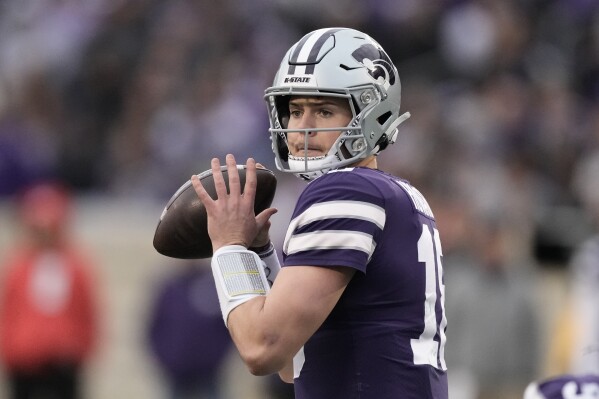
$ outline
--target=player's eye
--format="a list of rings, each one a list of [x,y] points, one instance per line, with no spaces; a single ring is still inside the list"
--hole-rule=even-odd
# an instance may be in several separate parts
[[[319,114],[323,117],[327,118],[333,116],[333,112],[327,109],[320,109],[319,112]]]
[[[300,118],[301,116],[301,111],[297,109],[293,110],[290,110],[290,116],[294,118]]]

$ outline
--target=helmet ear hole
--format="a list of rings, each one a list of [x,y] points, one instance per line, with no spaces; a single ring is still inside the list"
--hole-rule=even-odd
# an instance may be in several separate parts
[[[388,119],[392,116],[392,112],[388,111],[377,118],[377,121],[381,126],[385,124]]]
[[[388,146],[389,142],[387,134],[382,134],[380,138],[378,140],[376,144],[379,147],[377,152],[379,152],[383,150]],[[391,111],[387,111],[380,116],[376,119],[378,123],[379,123],[381,127],[385,125],[385,124],[389,119],[392,115]]]

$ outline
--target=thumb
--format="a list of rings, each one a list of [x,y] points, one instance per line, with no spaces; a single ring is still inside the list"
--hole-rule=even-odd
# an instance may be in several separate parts
[[[270,217],[279,211],[275,208],[270,207],[266,209],[259,213],[256,217],[256,222],[257,224],[259,229],[260,229],[264,226],[270,221]]]

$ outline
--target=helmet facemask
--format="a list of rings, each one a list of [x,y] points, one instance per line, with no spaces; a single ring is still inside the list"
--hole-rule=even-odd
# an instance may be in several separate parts
[[[282,171],[293,173],[306,180],[311,180],[331,170],[349,166],[379,152],[395,141],[398,125],[410,115],[399,116],[400,94],[400,84],[397,72],[380,46],[365,34],[354,30],[333,28],[312,32],[290,49],[280,67],[272,87],[266,90],[265,95],[269,114],[271,139],[277,168]],[[290,98],[295,97],[329,97],[345,98],[348,102],[352,117],[347,126],[303,129],[288,129]],[[308,133],[324,134],[328,132],[342,132],[325,155],[316,157],[295,157],[290,154],[287,141],[287,132],[305,132],[305,148],[308,149]],[[300,46],[308,46],[306,37],[321,36],[322,54],[312,63],[292,62]],[[384,65],[384,73],[380,73],[382,67],[376,65]],[[325,86],[326,81],[332,83]]]
[[[306,180],[310,180],[331,170],[352,164],[367,156],[368,147],[360,126],[361,113],[358,109],[349,89],[342,93],[321,90],[290,89],[284,92],[267,93],[269,108],[269,112],[271,116],[271,138],[278,168],[285,171],[291,172]],[[319,97],[330,97],[345,98],[348,103],[352,117],[346,126],[322,128],[289,129],[287,125],[289,117],[289,100],[294,96]],[[305,139],[304,145],[307,152],[310,133],[323,134],[336,134],[340,133],[325,155],[316,157],[293,156],[288,149],[287,134],[290,132],[303,132]]]

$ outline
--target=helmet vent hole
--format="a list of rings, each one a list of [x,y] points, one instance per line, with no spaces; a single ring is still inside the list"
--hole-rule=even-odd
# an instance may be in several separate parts
[[[380,125],[384,125],[389,118],[392,114],[390,111],[388,111],[377,118],[377,122],[378,121]]]

